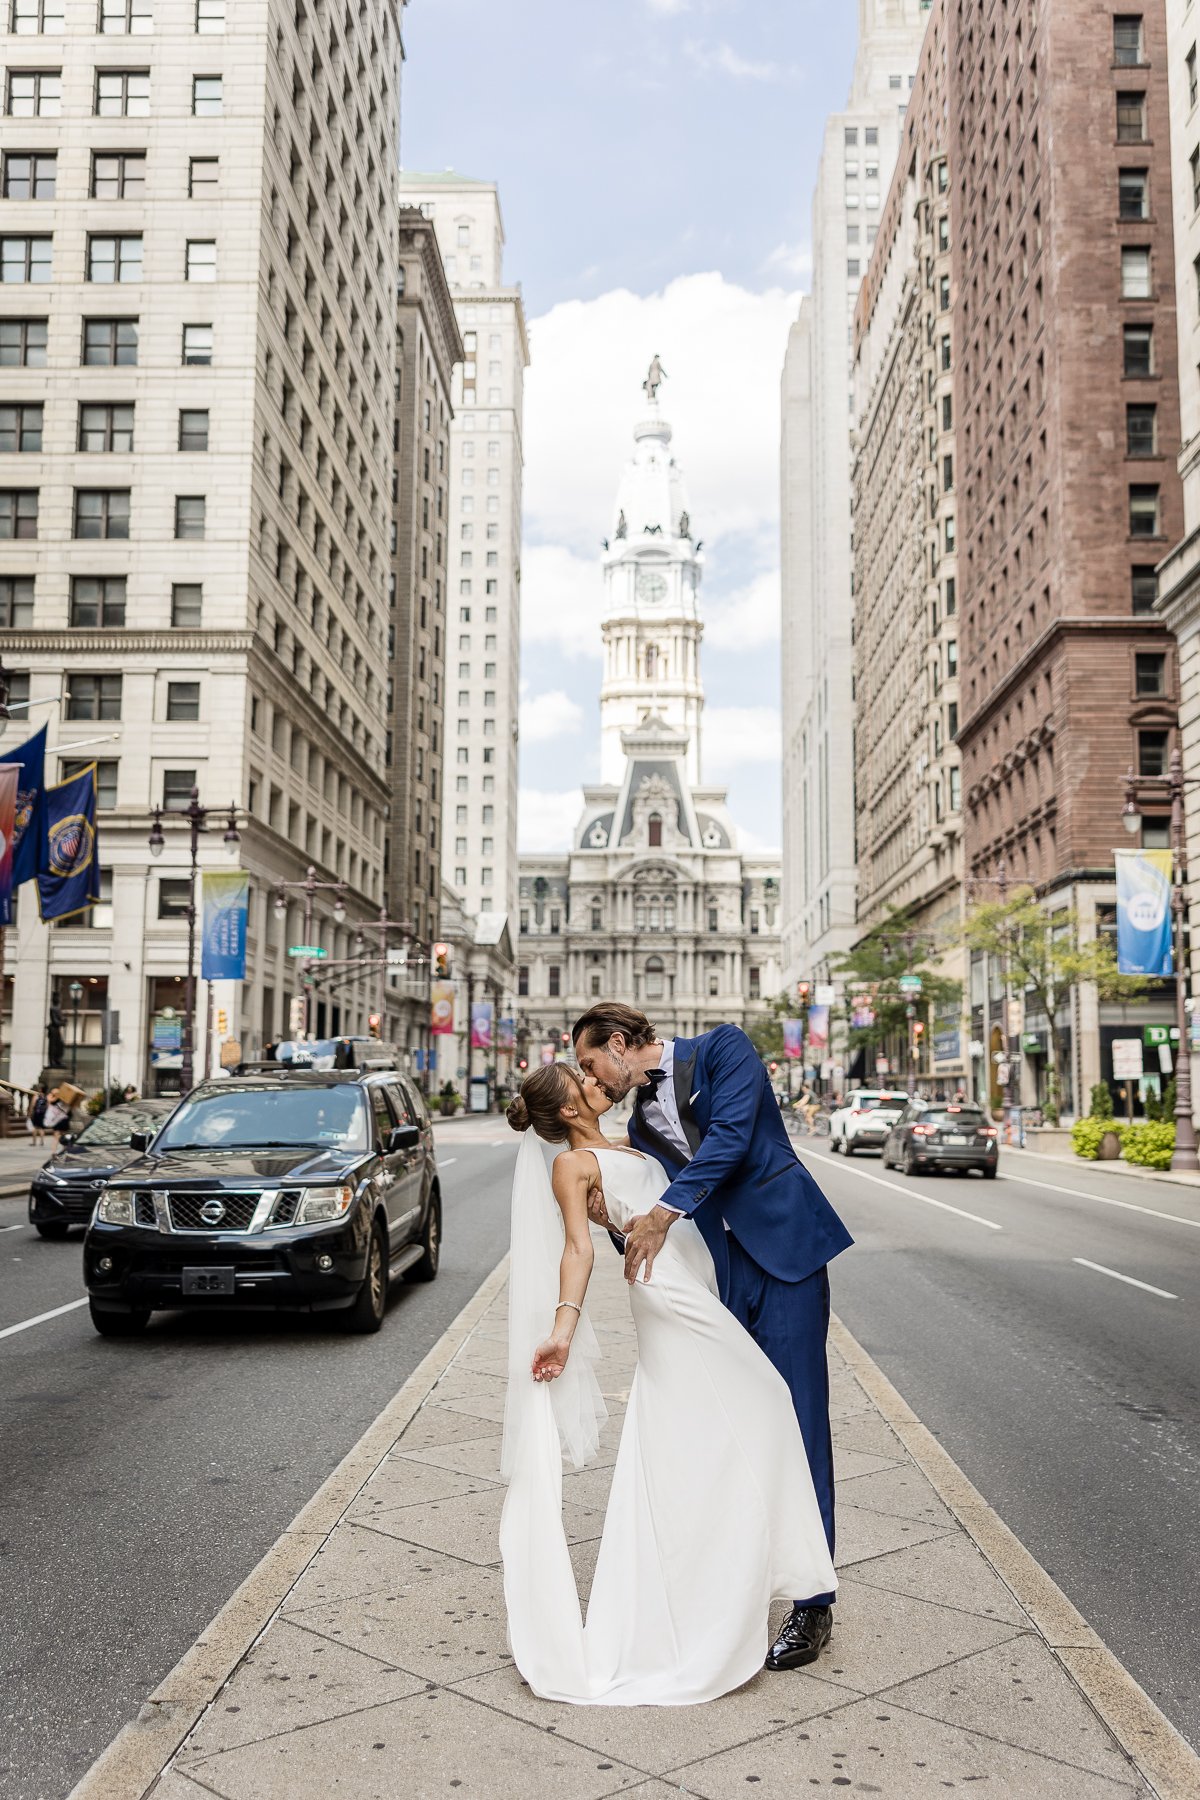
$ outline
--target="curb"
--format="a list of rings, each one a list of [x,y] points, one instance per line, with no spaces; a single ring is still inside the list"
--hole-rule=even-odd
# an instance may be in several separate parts
[[[202,1633],[70,1793],[67,1800],[142,1800],[235,1668],[263,1631],[346,1510],[402,1434],[508,1278],[507,1253],[391,1400]]]
[[[1045,1570],[993,1510],[838,1317],[831,1318],[829,1338],[926,1478],[1026,1613],[1052,1653],[1158,1800],[1197,1800],[1200,1795],[1200,1758],[1147,1694],[1110,1651]]]
[[[1071,1155],[1058,1156],[1047,1152],[1024,1149],[1013,1152],[1020,1159],[1031,1158],[1053,1166],[1074,1168],[1079,1172],[1090,1173],[1094,1171],[1133,1177],[1141,1180],[1181,1186],[1196,1191],[1200,1186],[1200,1174],[1148,1169],[1116,1159],[1111,1161],[1098,1159],[1090,1160]]]

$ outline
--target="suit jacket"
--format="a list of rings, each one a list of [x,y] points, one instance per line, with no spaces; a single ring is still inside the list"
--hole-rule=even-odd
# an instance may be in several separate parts
[[[712,1253],[723,1298],[727,1294],[729,1268],[725,1224],[759,1266],[780,1280],[793,1283],[809,1277],[854,1241],[792,1147],[766,1071],[746,1034],[728,1023],[694,1040],[674,1040],[674,1089],[680,1120],[693,1153],[690,1164],[647,1120],[642,1107],[649,1088],[638,1088],[630,1128],[630,1143],[664,1163],[674,1176],[661,1201],[694,1219]]]

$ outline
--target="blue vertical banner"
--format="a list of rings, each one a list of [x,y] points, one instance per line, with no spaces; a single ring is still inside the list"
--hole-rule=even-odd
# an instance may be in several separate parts
[[[803,1055],[803,1020],[788,1018],[783,1020],[784,1054],[788,1060],[800,1060]]]
[[[1169,850],[1141,850],[1117,849],[1115,855],[1117,890],[1117,935],[1119,973],[1169,978],[1174,972],[1171,901],[1172,893],[1173,853]]]
[[[206,871],[202,876],[202,928],[201,977],[206,980],[234,979],[241,980],[245,978],[249,880],[248,871]]]
[[[5,762],[17,764],[19,769],[14,821],[12,885],[14,889],[47,869],[47,800],[45,784],[45,762],[47,727],[43,726],[37,733],[5,758]]]
[[[46,791],[45,824],[45,873],[37,873],[40,915],[44,922],[81,914],[99,900],[99,873],[96,828],[95,764]],[[14,856],[19,859],[22,846],[18,843]]]

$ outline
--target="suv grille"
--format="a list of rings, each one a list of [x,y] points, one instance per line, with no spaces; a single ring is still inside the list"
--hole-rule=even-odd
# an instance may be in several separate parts
[[[153,1227],[157,1226],[157,1218],[153,1195],[147,1192],[138,1192],[134,1199],[134,1209],[136,1223],[141,1226]]]
[[[273,1209],[270,1222],[275,1226],[286,1226],[294,1222],[299,1206],[301,1195],[301,1189],[282,1190]]]
[[[172,1227],[176,1231],[248,1231],[260,1198],[259,1192],[232,1192],[217,1190],[170,1193],[168,1201]],[[202,1217],[207,1208],[215,1213],[217,1205],[223,1209],[219,1217]]]

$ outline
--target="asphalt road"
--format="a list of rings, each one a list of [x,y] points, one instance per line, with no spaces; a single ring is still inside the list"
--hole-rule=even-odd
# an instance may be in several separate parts
[[[834,1307],[930,1430],[1180,1731],[1200,1747],[1200,1190],[1002,1150],[999,1179],[885,1172],[875,1155],[845,1161],[800,1139],[797,1147],[858,1240],[831,1270]]]
[[[158,1314],[141,1341],[101,1340],[83,1306],[0,1338],[0,1793],[7,1800],[60,1800],[192,1642],[428,1352],[507,1249],[514,1140],[501,1119],[457,1122],[436,1128],[444,1198],[444,1245],[440,1275],[433,1284],[399,1284],[380,1335],[350,1339],[321,1321]],[[0,1331],[76,1301],[81,1295],[81,1233],[62,1243],[44,1243],[24,1221],[24,1203],[0,1200]]]

